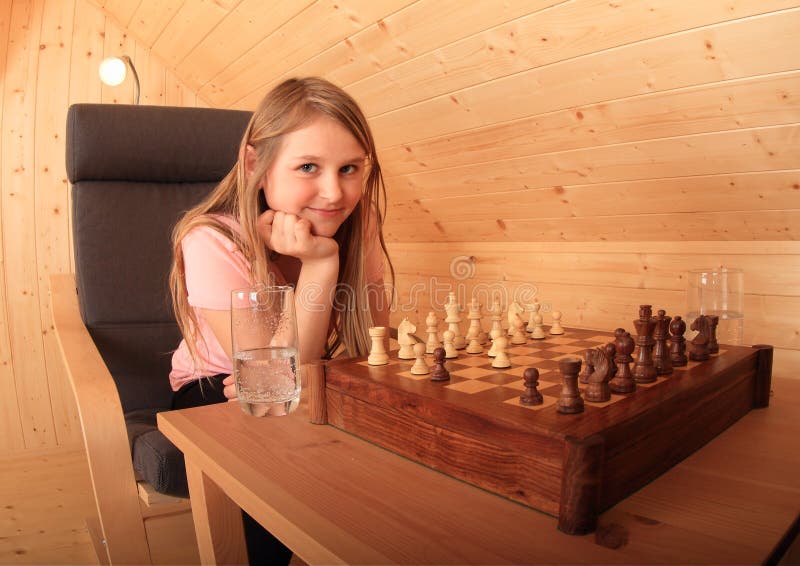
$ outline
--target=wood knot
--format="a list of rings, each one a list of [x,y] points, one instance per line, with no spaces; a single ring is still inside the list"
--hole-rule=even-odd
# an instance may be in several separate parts
[[[612,524],[597,527],[595,534],[595,543],[601,546],[612,549],[617,549],[627,545],[629,538],[629,533],[627,529],[621,525],[612,523]]]

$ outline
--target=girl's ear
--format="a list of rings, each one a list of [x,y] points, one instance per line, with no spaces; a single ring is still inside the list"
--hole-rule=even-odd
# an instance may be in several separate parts
[[[244,152],[244,161],[245,173],[248,178],[253,174],[257,167],[258,160],[258,156],[255,149],[251,144],[246,144]]]

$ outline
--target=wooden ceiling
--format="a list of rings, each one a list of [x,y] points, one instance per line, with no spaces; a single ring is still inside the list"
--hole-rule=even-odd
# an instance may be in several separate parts
[[[656,240],[747,240],[799,238],[796,207],[786,200],[786,192],[797,180],[799,97],[782,94],[800,91],[797,55],[800,50],[800,11],[797,0],[688,1],[684,0],[255,0],[93,0],[212,107],[252,109],[268,89],[287,76],[321,75],[344,87],[359,101],[370,119],[378,143],[392,206],[386,231],[390,240],[402,242]]]

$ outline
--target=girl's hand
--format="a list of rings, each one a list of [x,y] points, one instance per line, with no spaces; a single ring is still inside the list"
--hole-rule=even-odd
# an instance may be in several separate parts
[[[283,255],[295,257],[304,262],[338,257],[338,243],[333,239],[328,237],[312,235],[310,222],[294,214],[280,211],[269,210],[261,214],[257,222],[257,229],[262,239],[270,249]]]
[[[229,401],[237,399],[237,395],[235,383],[233,375],[229,375],[224,378],[222,382],[224,386],[223,393]]]

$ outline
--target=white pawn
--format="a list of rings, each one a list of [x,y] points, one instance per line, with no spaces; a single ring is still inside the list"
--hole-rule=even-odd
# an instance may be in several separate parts
[[[416,340],[410,335],[416,332],[416,326],[406,318],[398,325],[398,341],[399,347],[398,358],[404,360],[410,360],[415,358],[413,347],[416,342]]]
[[[527,344],[527,337],[525,332],[523,329],[524,323],[520,316],[516,315],[512,321],[514,327],[514,331],[513,335],[511,339],[511,344],[516,345]]]
[[[479,332],[472,328],[470,329],[467,336],[469,343],[466,348],[466,352],[470,354],[478,354],[482,353],[483,349],[480,342],[479,336]]]
[[[495,349],[495,356],[492,362],[491,367],[499,369],[511,367],[509,358],[506,352],[506,348],[509,340],[504,336],[501,335],[495,339],[493,346]]]
[[[526,331],[529,333],[532,333],[535,326],[535,322],[534,318],[539,312],[541,306],[535,298],[533,303],[526,305],[527,309],[526,309],[529,313],[529,318],[527,327]]]
[[[537,339],[537,340],[546,338],[543,328],[543,319],[542,315],[537,313],[534,318],[534,327],[531,336],[532,339]]]
[[[426,375],[430,373],[430,370],[424,358],[426,346],[422,343],[416,343],[413,347],[413,349],[416,359],[410,371],[411,374],[416,375]]]
[[[559,335],[564,334],[564,329],[561,325],[562,312],[558,311],[553,311],[552,314],[553,323],[550,329],[550,335]]]
[[[449,330],[443,331],[443,335],[445,354],[445,358],[448,359],[458,358],[458,354],[454,343],[455,335],[454,331]]]
[[[367,330],[372,340],[372,345],[368,359],[368,364],[373,366],[384,365],[388,364],[389,357],[386,351],[384,341],[386,334],[386,327],[372,327]]]
[[[434,312],[430,311],[426,319],[427,331],[428,335],[426,345],[426,353],[432,354],[437,347],[441,347],[442,345],[438,338],[438,319]]]

